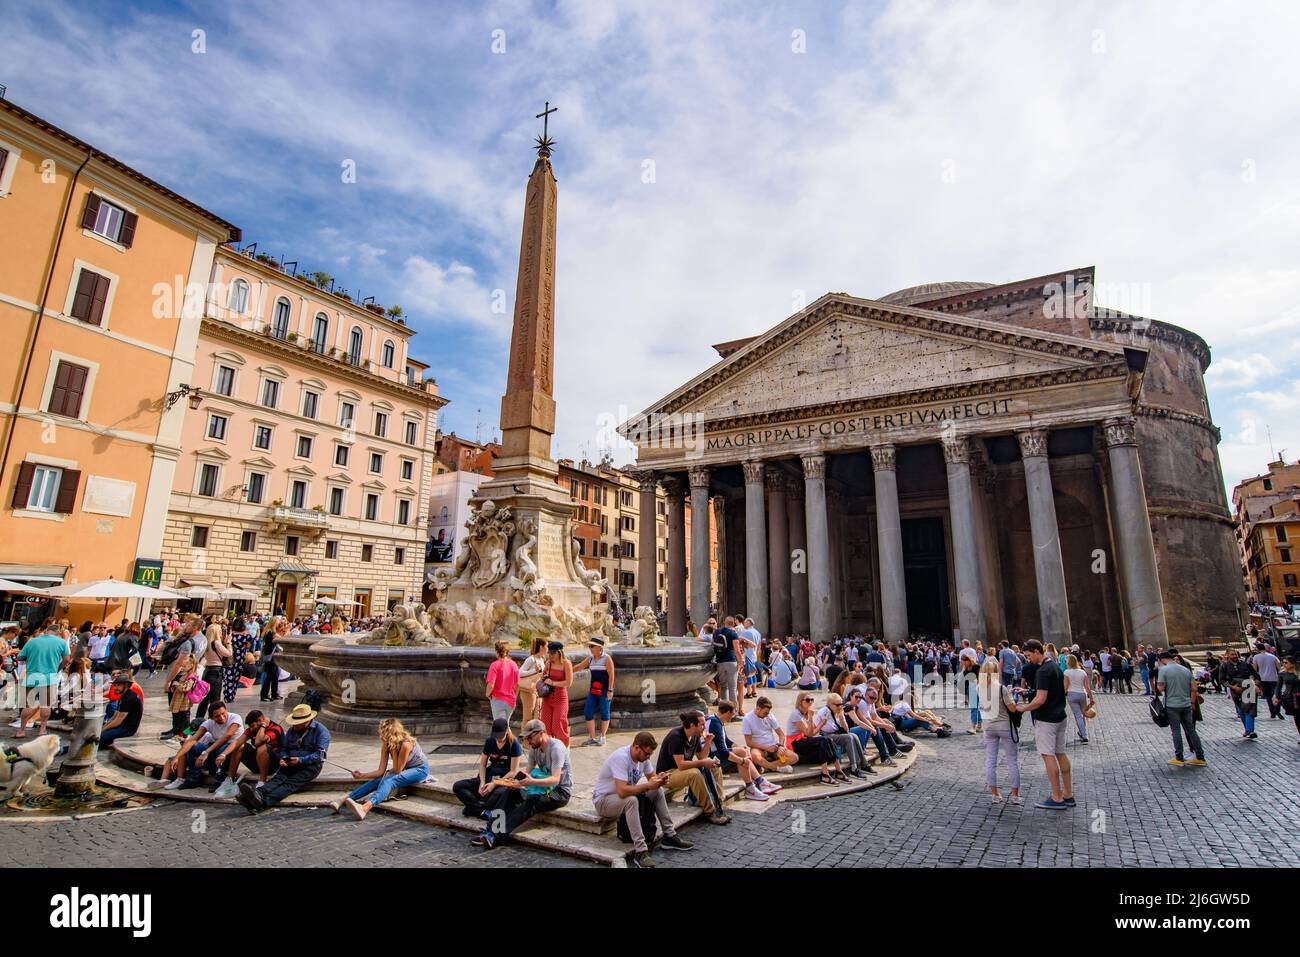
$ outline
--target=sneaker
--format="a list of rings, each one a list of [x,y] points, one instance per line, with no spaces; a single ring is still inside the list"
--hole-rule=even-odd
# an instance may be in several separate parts
[[[631,865],[636,868],[647,869],[653,868],[656,866],[650,855],[649,851],[640,851],[634,853],[631,861]]]
[[[368,812],[350,797],[349,797],[344,799],[343,806],[357,821],[363,821]]]
[[[694,844],[690,841],[683,838],[679,834],[674,834],[663,837],[660,842],[660,847],[668,848],[676,850],[687,851],[693,848]]]
[[[771,795],[783,790],[783,786],[769,782],[761,778],[755,782],[759,790],[766,794]]]
[[[226,782],[226,777],[223,775],[219,775],[214,780],[212,784],[208,786],[209,793],[216,793]]]
[[[169,781],[161,779],[154,780],[149,783],[149,788],[152,790],[161,790],[165,789]]]
[[[889,757],[884,760],[880,762],[882,766],[889,767],[897,767],[897,762],[891,757]]]
[[[1170,765],[1179,767],[1184,766],[1186,762],[1182,758],[1174,757],[1175,758],[1168,759],[1167,763]]]
[[[991,804],[997,805],[1003,803],[1003,798],[998,794],[991,794]]]
[[[779,773],[786,774],[792,774],[794,770],[793,766],[789,765],[779,765]]]
[[[595,738],[589,738],[582,743],[581,747],[599,746],[599,741]]]
[[[899,750],[904,753],[910,752],[914,748],[915,744],[914,742],[904,742],[897,745]]]
[[[1248,738],[1252,740],[1258,739],[1259,735],[1255,732],[1249,732]]]
[[[979,733],[977,728],[972,727],[966,730],[966,734],[970,735],[974,735]]]
[[[1011,805],[1023,805],[1023,798],[1019,795],[1012,795],[1007,799]]]
[[[227,779],[215,792],[215,797],[219,799],[228,799],[234,797],[238,792],[238,788],[236,783]]]
[[[731,818],[721,811],[715,811],[709,818],[710,823],[717,825],[726,825],[731,823]]]
[[[757,786],[751,785],[745,789],[744,795],[746,799],[763,802],[770,799],[767,793],[760,790]]]
[[[471,844],[489,850],[493,849],[495,845],[495,836],[490,832],[483,832],[471,840]]]
[[[606,735],[600,735],[597,739],[597,744],[602,747],[606,745]]]
[[[162,787],[163,790],[172,791],[182,788],[185,783],[185,779],[177,778],[170,781]]]
[[[1086,737],[1081,737],[1077,740],[1082,744],[1090,744],[1090,739]]]
[[[1077,806],[1075,798],[1072,796],[1063,798],[1063,803],[1068,807],[1073,808]]]
[[[1058,801],[1054,800],[1049,797],[1035,805],[1036,808],[1050,810],[1066,810],[1069,806],[1063,801]]]
[[[1186,761],[1186,765],[1202,767],[1207,766],[1206,760],[1202,758],[1194,758]]]

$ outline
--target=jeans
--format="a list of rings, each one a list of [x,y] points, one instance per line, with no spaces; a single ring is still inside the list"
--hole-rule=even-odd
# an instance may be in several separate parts
[[[1174,708],[1166,706],[1166,710],[1169,717],[1171,734],[1173,739],[1175,757],[1181,761],[1184,757],[1183,737],[1185,733],[1188,745],[1193,751],[1197,759],[1204,760],[1204,749],[1195,728],[1193,717],[1193,709],[1189,707]]]
[[[1087,722],[1084,713],[1088,699],[1087,693],[1070,691],[1067,696],[1068,703],[1074,717],[1080,739],[1087,739]]]
[[[883,762],[897,752],[882,730],[878,728],[870,730],[859,727],[854,727],[850,731],[858,740],[861,747],[864,751],[869,739],[874,744],[878,753],[879,760]]]
[[[260,696],[261,700],[266,701],[279,696],[278,682],[279,666],[272,662],[264,665],[263,678]]]
[[[123,725],[101,732],[99,739],[99,746],[101,750],[107,750],[111,749],[114,742],[121,739],[134,736],[135,732]]]
[[[1144,694],[1150,695],[1152,691],[1150,681],[1150,676],[1149,667],[1143,666],[1140,670],[1140,674],[1144,687]]]
[[[273,807],[287,797],[303,789],[321,773],[323,763],[305,765],[282,766],[260,790],[265,807]]]
[[[1270,717],[1277,717],[1281,715],[1281,711],[1274,699],[1276,693],[1277,681],[1261,681],[1261,695],[1267,703]]]
[[[1237,714],[1243,725],[1244,730],[1248,733],[1255,733],[1256,705],[1244,706],[1239,698],[1234,697],[1234,704]]]
[[[416,785],[424,781],[428,776],[429,767],[425,764],[398,772],[386,774],[379,778],[364,782],[350,793],[348,797],[357,802],[373,793],[370,803],[374,806],[383,803],[395,790]]]
[[[486,803],[488,810],[494,811],[494,819],[487,830],[500,839],[506,838],[536,814],[552,811],[567,805],[571,795],[567,790],[556,787],[546,794],[527,794],[516,788],[496,788]]]
[[[919,720],[912,717],[908,716],[900,719],[897,725],[899,731],[905,732],[917,728],[928,731],[935,730],[929,722]]]
[[[600,796],[594,800],[595,811],[603,818],[616,820],[620,816],[624,818],[632,841],[634,852],[648,852],[649,846],[641,825],[638,796],[632,795],[620,799],[615,792]],[[664,790],[659,788],[644,793],[644,797],[651,801],[654,805],[660,829],[665,836],[671,836],[675,833]]]
[[[1020,786],[1020,771],[1018,761],[1017,745],[1009,728],[986,729],[984,738],[985,752],[985,765],[986,783],[991,788],[996,786],[997,781],[996,772],[999,747],[1002,751],[1008,767],[1012,790],[1018,790]]]

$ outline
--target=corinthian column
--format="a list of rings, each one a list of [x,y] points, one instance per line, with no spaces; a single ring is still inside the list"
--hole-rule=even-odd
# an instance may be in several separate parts
[[[961,638],[975,642],[984,640],[986,636],[979,562],[979,552],[976,535],[970,462],[970,448],[966,437],[943,440],[949,498],[951,534]]]
[[[783,639],[791,633],[791,561],[787,517],[786,484],[785,476],[775,468],[765,475],[768,525],[768,574],[770,589],[769,609],[770,613],[769,624],[772,634]]]
[[[1064,648],[1071,644],[1071,632],[1064,572],[1047,450],[1048,434],[1046,430],[1028,430],[1018,433],[1026,484],[1042,635],[1042,640]]]
[[[797,479],[788,479],[786,496],[789,545],[791,556],[791,617],[792,633],[801,635],[809,633],[809,592],[808,587],[805,494],[803,482]],[[798,563],[794,562],[794,553],[798,553]]]
[[[768,613],[768,569],[765,490],[764,482],[765,466],[761,461],[743,462],[745,487],[746,541],[746,615],[754,620],[755,626],[763,635],[768,634],[770,623]]]
[[[657,526],[657,498],[658,476],[652,471],[642,471],[639,477],[639,511],[638,572],[638,604],[658,610],[657,598],[658,594],[656,534]]]
[[[830,580],[831,568],[825,485],[825,457],[821,452],[802,456],[804,475],[806,522],[810,635],[813,642],[828,641],[833,638],[833,621]]]
[[[684,484],[678,477],[669,477],[663,481],[667,503],[668,545],[667,554],[667,632],[674,637],[684,635],[686,631],[686,558]]]
[[[1138,456],[1135,418],[1128,416],[1109,420],[1103,425],[1110,466],[1115,538],[1132,641],[1164,647],[1169,644],[1155,551]]]
[[[877,537],[880,573],[880,586],[884,639],[890,643],[907,640],[908,636],[907,608],[903,551],[896,467],[896,451],[894,445],[881,445],[870,448],[874,473]]]
[[[707,621],[709,611],[710,577],[710,472],[707,466],[696,466],[689,470],[692,519],[691,529],[690,578],[690,617],[698,629]]]

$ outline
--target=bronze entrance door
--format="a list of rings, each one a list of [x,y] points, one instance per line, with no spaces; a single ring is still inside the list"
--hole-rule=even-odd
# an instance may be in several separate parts
[[[904,558],[904,570],[909,631],[914,634],[924,634],[951,639],[952,629],[948,584],[947,559],[943,519],[938,516],[907,519],[901,521]]]

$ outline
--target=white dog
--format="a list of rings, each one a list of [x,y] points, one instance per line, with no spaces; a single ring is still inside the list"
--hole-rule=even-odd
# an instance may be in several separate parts
[[[19,795],[32,779],[43,780],[45,773],[61,750],[61,742],[56,734],[47,734],[28,741],[18,743],[16,747],[5,746],[0,757],[0,797],[8,798]]]

